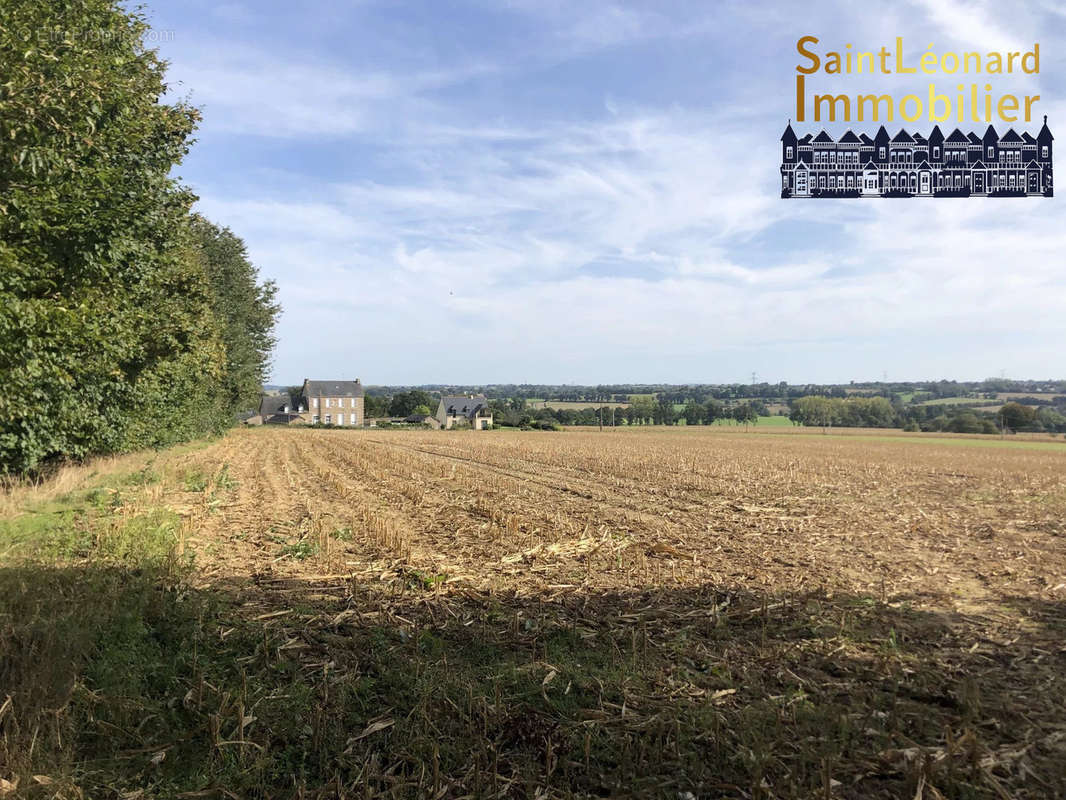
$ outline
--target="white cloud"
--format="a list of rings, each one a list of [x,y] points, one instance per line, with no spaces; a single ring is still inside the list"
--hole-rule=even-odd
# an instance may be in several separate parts
[[[236,148],[249,137],[273,137],[316,157],[323,138],[366,145],[368,162],[353,171],[270,164],[248,191],[206,176],[198,184],[204,212],[242,235],[265,275],[279,280],[285,308],[276,377],[287,380],[357,359],[371,381],[491,380],[732,379],[713,370],[734,368],[731,353],[758,353],[766,367],[794,380],[840,378],[843,374],[802,375],[835,352],[854,366],[867,346],[898,375],[909,365],[960,377],[958,369],[979,369],[981,349],[1000,359],[988,337],[1028,332],[1035,342],[1015,363],[1035,375],[1055,356],[1049,342],[1066,336],[1066,287],[1060,274],[1057,205],[1039,200],[784,202],[778,198],[777,137],[790,107],[794,54],[744,49],[744,41],[795,41],[794,25],[731,6],[714,37],[738,40],[722,57],[734,83],[707,104],[684,104],[599,92],[587,111],[504,106],[508,114],[480,114],[480,106],[456,92],[468,82],[488,75],[508,87],[539,79],[523,70],[550,60],[518,52],[512,64],[478,53],[453,62],[352,71],[340,60],[207,45],[174,67],[208,111],[207,137],[227,136]],[[850,40],[860,25],[865,46],[903,35],[910,46],[936,35],[948,42],[1026,41],[1042,17],[991,4],[953,1],[950,7],[922,1],[874,19],[846,4],[819,5],[803,30],[817,28],[826,44]],[[703,18],[670,19],[659,10],[599,2],[582,8],[563,3],[517,9],[545,25],[557,59],[666,38],[699,37]],[[883,354],[910,336],[928,342],[928,352]],[[438,352],[437,342],[473,340],[480,346]],[[1045,108],[1066,114],[1063,104],[1047,99]]]

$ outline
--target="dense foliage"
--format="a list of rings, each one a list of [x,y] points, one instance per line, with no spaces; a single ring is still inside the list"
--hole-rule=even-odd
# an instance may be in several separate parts
[[[166,64],[144,45],[145,21],[108,0],[70,0],[59,3],[5,0],[0,26],[0,381],[0,473],[34,473],[50,460],[166,444],[220,429],[230,422],[237,399],[247,396],[247,374],[260,374],[274,312],[270,287],[250,300],[258,315],[251,364],[231,326],[241,313],[218,316],[232,302],[217,293],[229,290],[228,279],[210,280],[202,229],[191,223],[189,208],[195,198],[170,176],[185,154],[199,114],[185,103],[164,103]]]
[[[217,329],[225,351],[225,360],[221,382],[222,395],[228,409],[235,411],[257,407],[268,370],[269,358],[275,344],[273,330],[280,308],[275,301],[277,288],[271,281],[259,285],[257,272],[248,257],[244,242],[227,228],[222,228],[195,214],[190,222],[194,252],[212,288],[211,303]]]

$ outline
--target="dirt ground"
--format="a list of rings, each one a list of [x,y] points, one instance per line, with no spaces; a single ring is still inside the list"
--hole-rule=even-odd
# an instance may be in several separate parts
[[[1066,441],[892,435],[871,431],[751,431],[717,428],[542,432],[351,431],[268,428],[237,430],[208,445],[137,457],[153,479],[116,499],[118,516],[161,507],[180,519],[177,550],[194,565],[186,578],[195,591],[225,600],[216,631],[197,634],[195,671],[174,676],[189,731],[215,730],[213,742],[194,732],[169,747],[220,760],[211,778],[178,775],[189,796],[286,796],[277,779],[279,757],[299,765],[299,791],[318,797],[925,797],[1066,797]],[[235,742],[219,740],[217,719],[236,714],[240,747],[260,753],[254,760],[222,761]],[[108,786],[160,776],[160,767],[124,756]],[[139,729],[122,752],[151,753],[157,738]],[[218,710],[199,705],[206,686],[216,689]],[[294,716],[310,715],[308,731],[287,733]],[[203,678],[210,642],[218,675]]]
[[[378,578],[395,565],[442,578],[445,585],[533,594],[591,588],[637,588],[713,584],[729,589],[797,593],[814,590],[870,596],[884,602],[902,598],[931,608],[998,613],[1006,597],[1063,600],[1066,577],[1066,447],[1042,450],[952,446],[953,440],[921,442],[871,441],[851,436],[757,435],[721,431],[514,433],[312,431],[275,428],[235,433],[224,441],[181,457],[180,467],[213,475],[224,465],[239,487],[227,502],[208,506],[203,492],[178,493],[164,500],[190,519],[188,545],[208,554],[202,562],[205,580],[220,575],[236,580],[326,573]],[[294,555],[284,548],[302,540],[310,546]]]

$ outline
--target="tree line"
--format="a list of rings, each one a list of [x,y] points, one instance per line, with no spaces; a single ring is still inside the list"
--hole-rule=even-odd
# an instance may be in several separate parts
[[[1028,405],[1013,401],[1003,404],[998,411],[979,413],[964,406],[945,406],[931,405],[905,406],[882,397],[852,396],[845,398],[810,396],[792,401],[790,409],[790,419],[797,424],[818,427],[860,427],[901,428],[908,431],[936,431],[966,433],[1035,432],[1066,432],[1066,415],[1047,405]]]
[[[59,460],[168,444],[219,431],[231,424],[237,411],[255,406],[266,373],[278,309],[275,285],[261,281],[237,235],[191,212],[195,196],[171,175],[189,149],[200,112],[183,101],[164,102],[166,64],[143,43],[148,27],[143,16],[108,0],[53,4],[30,0],[5,0],[0,37],[0,339],[0,475],[36,474]]]
[[[547,428],[563,425],[602,426],[608,427],[644,425],[708,425],[722,420],[746,425],[757,423],[759,417],[768,415],[765,405],[757,401],[729,405],[713,399],[703,403],[690,402],[680,410],[667,398],[647,396],[634,396],[627,406],[592,406],[580,409],[558,408],[529,408],[524,398],[490,401],[495,425],[514,427]]]

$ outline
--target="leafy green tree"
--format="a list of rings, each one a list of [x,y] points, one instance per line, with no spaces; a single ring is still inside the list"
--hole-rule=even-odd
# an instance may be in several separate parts
[[[649,395],[633,395],[631,398],[631,407],[634,411],[635,416],[635,420],[642,424],[646,424],[654,418],[656,411],[656,403],[654,398]]]
[[[163,103],[165,64],[143,42],[145,19],[108,0],[44,3],[34,0],[5,0],[0,28],[0,378],[0,472],[21,473],[38,470],[50,459],[163,444],[217,430],[230,421],[214,385],[225,375],[225,346],[215,327],[212,289],[189,241],[187,222],[192,196],[171,178],[172,171],[185,154],[199,114],[185,103]]]
[[[382,395],[374,395],[366,394],[364,400],[364,415],[368,418],[376,418],[389,416],[390,397]]]
[[[745,425],[757,423],[758,415],[756,410],[751,403],[742,403],[733,407],[731,414],[732,418],[737,422]]]
[[[423,390],[412,390],[407,392],[400,392],[393,396],[388,408],[389,415],[406,417],[414,413],[418,406],[436,406],[431,395]]]
[[[722,418],[725,414],[725,408],[723,403],[717,399],[711,398],[704,405],[703,418],[706,424],[712,424],[718,419]]]
[[[698,425],[702,423],[704,418],[704,408],[701,404],[691,401],[685,405],[682,413],[687,425]]]
[[[980,421],[974,413],[966,411],[955,415],[950,419],[945,427],[946,430],[959,433],[980,433],[984,431]]]
[[[654,407],[653,416],[655,423],[665,425],[672,425],[676,423],[678,415],[674,408],[674,405],[671,398],[663,396],[658,398],[658,400]]]
[[[998,415],[1001,424],[1009,431],[1016,431],[1024,429],[1032,425],[1036,418],[1036,412],[1034,408],[1014,402],[1009,402],[1002,407]]]
[[[277,290],[273,282],[258,283],[258,272],[248,258],[245,243],[227,228],[220,227],[195,214],[190,221],[190,231],[195,252],[212,288],[212,306],[225,354],[225,364],[221,387],[226,403],[232,412],[254,407],[268,374],[270,355],[276,342],[273,333],[280,307],[275,301]]]

